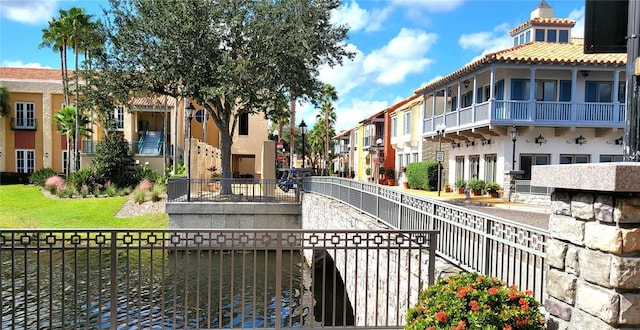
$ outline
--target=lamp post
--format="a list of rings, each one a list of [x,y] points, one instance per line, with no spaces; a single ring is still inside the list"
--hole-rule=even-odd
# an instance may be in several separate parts
[[[436,131],[438,136],[439,146],[438,152],[436,154],[436,159],[438,162],[438,181],[437,185],[438,195],[439,197],[441,193],[441,163],[444,159],[444,155],[442,149],[442,136],[443,138],[445,132],[446,126],[444,123],[441,123],[436,126]]]
[[[305,166],[305,137],[307,126],[303,119],[299,125],[299,127],[302,137],[302,168],[306,167]]]
[[[189,121],[188,146],[188,163],[187,172],[188,184],[187,201],[190,202],[191,188],[191,168],[192,164],[191,155],[191,147],[192,121],[195,109],[191,102],[185,108],[185,114]]]
[[[515,169],[516,155],[515,157],[516,146],[516,142],[518,134],[518,130],[514,124],[509,132],[511,139],[513,143],[512,156],[512,165],[511,186],[511,191],[509,195],[509,201],[511,201],[511,198],[515,191],[515,172],[514,174]]]

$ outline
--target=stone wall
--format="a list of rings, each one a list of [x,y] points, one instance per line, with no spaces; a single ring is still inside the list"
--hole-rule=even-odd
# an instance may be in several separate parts
[[[327,251],[335,261],[336,266],[344,279],[350,301],[354,304],[354,309],[356,317],[356,325],[370,324],[394,324],[396,315],[403,316],[409,306],[415,304],[420,288],[426,289],[428,283],[427,264],[428,259],[427,252],[422,253],[423,265],[418,265],[416,261],[420,252],[416,250],[400,253],[391,251],[388,255],[362,252],[350,251]],[[318,229],[365,230],[389,230],[389,227],[373,218],[337,201],[314,194],[302,194],[302,228],[308,230]],[[435,259],[435,278],[462,272],[458,268],[439,258]],[[390,312],[382,311],[375,293],[367,288],[377,288],[380,297],[397,297],[401,299],[389,299],[397,305],[384,306]],[[367,278],[355,277],[351,274],[357,274],[356,268],[362,270],[364,266],[370,269],[378,269],[378,272],[367,272]],[[399,283],[391,283],[398,271],[401,279]],[[312,256],[306,253],[305,257],[310,260]],[[345,263],[344,258],[350,262]],[[399,323],[405,323],[403,319]],[[410,298],[408,303],[406,297]]]
[[[554,166],[534,167],[532,184],[557,187],[551,198],[550,233],[546,260],[549,266],[547,288],[548,297],[544,304],[548,314],[548,329],[640,329],[640,192],[640,164],[620,163],[610,165],[589,164]]]

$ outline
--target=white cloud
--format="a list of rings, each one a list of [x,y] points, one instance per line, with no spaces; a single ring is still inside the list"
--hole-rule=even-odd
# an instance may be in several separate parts
[[[423,8],[431,12],[448,12],[453,10],[459,7],[463,4],[465,0],[393,0],[393,3],[397,5],[411,7],[416,8]]]
[[[573,28],[571,33],[572,37],[582,38],[584,35],[585,21],[584,23],[585,15],[585,7],[583,6],[582,8],[574,10],[570,13],[568,18],[576,21],[576,25]]]
[[[468,50],[480,51],[484,54],[495,51],[511,47],[512,46],[508,31],[509,31],[508,24],[504,23],[497,26],[491,31],[479,32],[468,34],[464,34],[460,36],[458,43],[463,49]]]
[[[371,16],[369,12],[365,9],[361,8],[355,0],[352,0],[350,3],[346,2],[337,9],[338,10],[333,11],[331,19],[332,23],[342,25],[347,25],[351,31],[357,31],[363,29],[367,26]]]
[[[437,39],[437,35],[432,33],[427,33],[423,31],[403,28],[396,37],[389,41],[389,43],[380,49],[375,50],[365,57],[363,63],[363,72],[373,78],[378,84],[385,85],[392,85],[402,82],[408,74],[421,72],[433,61],[425,56]]]
[[[336,132],[355,127],[359,122],[378,112],[386,108],[390,105],[387,101],[365,100],[356,98],[352,98],[348,104],[342,104],[340,101],[336,107],[336,114],[339,119],[335,126]]]
[[[57,0],[1,0],[2,4],[0,7],[0,16],[15,21],[34,25],[44,23],[46,22],[55,16],[57,7]]]
[[[39,63],[22,63],[22,62],[18,60],[19,61],[3,61],[2,64],[3,67],[9,67],[30,68],[52,68],[48,66],[43,66]]]
[[[354,45],[347,45],[347,49],[356,53],[356,54],[353,60],[345,60],[342,66],[332,68],[327,66],[320,68],[319,79],[325,83],[333,85],[336,89],[339,96],[347,93],[367,80],[366,76],[362,74],[362,63],[364,56],[362,52]]]

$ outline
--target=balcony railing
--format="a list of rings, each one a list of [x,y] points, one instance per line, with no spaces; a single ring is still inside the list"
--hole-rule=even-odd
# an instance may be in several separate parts
[[[11,118],[10,125],[11,129],[14,130],[36,130],[37,128],[37,122],[35,118]]]
[[[393,228],[401,230],[437,230],[441,233],[438,239],[437,255],[468,271],[474,271],[490,276],[497,277],[509,284],[515,284],[524,289],[532,290],[536,298],[542,302],[545,298],[546,250],[549,231],[461,207],[439,200],[407,194],[397,189],[346,179],[330,177],[305,177],[304,191],[334,198],[376,218]]]
[[[423,132],[427,134],[435,133],[435,127],[443,121],[449,128],[458,127],[471,127],[490,124],[517,124],[565,126],[614,127],[624,127],[626,104],[579,102],[559,102],[499,100],[481,103],[437,116],[424,119]]]
[[[169,202],[253,202],[276,203],[299,203],[299,192],[296,187],[288,186],[285,188],[281,187],[278,180],[238,179],[228,179],[177,178],[173,179],[169,179],[167,190]]]
[[[417,292],[426,287],[425,277],[434,278],[435,246],[436,233],[431,231],[394,231],[228,230],[3,230],[0,234],[0,281],[2,305],[2,329],[184,329],[333,327],[403,329],[405,309],[417,301]],[[377,308],[369,307],[373,301]]]

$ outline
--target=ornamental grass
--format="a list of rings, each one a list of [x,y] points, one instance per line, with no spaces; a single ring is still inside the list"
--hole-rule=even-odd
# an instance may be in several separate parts
[[[419,330],[451,329],[530,330],[544,329],[544,318],[539,309],[539,304],[530,291],[519,291],[516,286],[507,286],[501,280],[474,273],[463,273],[440,279],[426,290],[420,293],[418,303],[406,312],[406,329]]]

